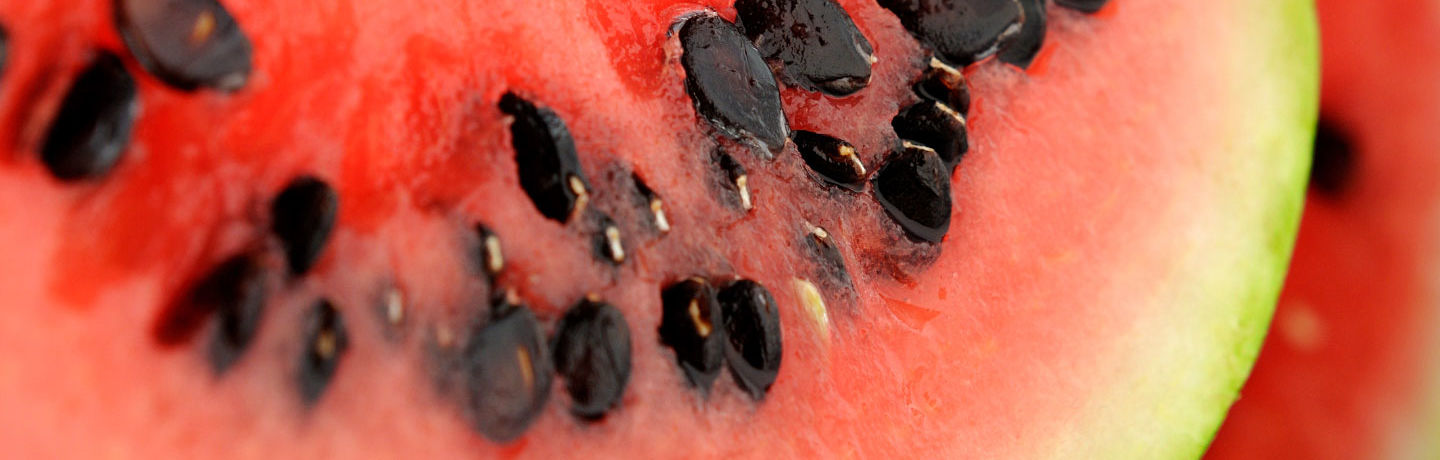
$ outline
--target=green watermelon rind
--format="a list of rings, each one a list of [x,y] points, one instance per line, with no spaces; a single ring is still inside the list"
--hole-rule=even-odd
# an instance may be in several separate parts
[[[1181,314],[1159,315],[1136,327],[1147,330],[1136,340],[1143,354],[1116,375],[1108,389],[1091,398],[1078,425],[1051,447],[1050,458],[1164,459],[1202,457],[1254,365],[1272,318],[1295,243],[1307,185],[1314,131],[1319,109],[1319,29],[1313,4],[1305,0],[1276,0],[1264,2],[1231,2],[1229,6],[1247,11],[1223,16],[1234,20],[1230,43],[1215,43],[1230,50],[1215,54],[1230,59],[1215,64],[1228,67],[1227,86],[1231,107],[1223,108],[1231,134],[1217,141],[1213,160],[1235,162],[1222,176],[1206,178],[1216,185],[1196,188],[1214,196],[1198,197],[1197,204],[1209,200],[1225,211],[1225,222],[1208,223],[1201,242],[1180,258],[1168,284],[1147,305],[1176,305]]]

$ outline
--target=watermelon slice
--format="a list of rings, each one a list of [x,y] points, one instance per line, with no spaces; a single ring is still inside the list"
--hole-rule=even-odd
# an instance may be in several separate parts
[[[1440,294],[1435,290],[1440,212],[1440,159],[1440,134],[1433,128],[1440,120],[1440,61],[1431,58],[1440,54],[1440,2],[1425,0],[1365,2],[1319,1],[1324,61],[1321,133],[1318,137],[1309,203],[1302,223],[1294,261],[1271,333],[1251,379],[1212,449],[1211,458],[1437,458],[1440,448],[1436,441],[1440,381],[1436,380],[1436,325],[1440,318]]]
[[[897,2],[603,2],[86,0],[0,2],[7,60],[0,81],[0,287],[13,307],[0,333],[0,403],[16,422],[0,427],[0,444],[17,457],[475,457],[884,456],[899,452],[948,457],[1168,458],[1200,455],[1236,394],[1267,326],[1296,231],[1318,96],[1314,14],[1305,1],[1138,2]]]

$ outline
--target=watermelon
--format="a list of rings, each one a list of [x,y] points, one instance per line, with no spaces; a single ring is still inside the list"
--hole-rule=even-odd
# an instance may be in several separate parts
[[[15,422],[0,428],[0,444],[16,457],[568,457],[874,457],[901,452],[948,457],[1171,458],[1201,454],[1250,368],[1271,315],[1298,223],[1318,99],[1318,53],[1313,11],[1304,1],[852,1],[555,2],[421,0],[404,5],[370,0],[87,0],[74,2],[0,1],[6,57],[0,83],[0,289],[14,307],[0,328],[0,402]]]
[[[1435,458],[1440,452],[1435,442],[1438,395],[1435,324],[1440,320],[1440,300],[1434,286],[1440,215],[1440,164],[1433,153],[1440,150],[1440,137],[1433,128],[1440,119],[1440,61],[1440,1],[1404,0],[1365,3],[1322,0],[1318,6],[1323,41],[1322,121],[1316,143],[1310,197],[1303,218],[1294,261],[1273,327],[1251,379],[1209,454],[1213,458]]]

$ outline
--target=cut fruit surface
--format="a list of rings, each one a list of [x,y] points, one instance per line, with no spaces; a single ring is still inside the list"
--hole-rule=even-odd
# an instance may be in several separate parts
[[[1372,2],[1318,1],[1324,63],[1320,130],[1316,138],[1310,192],[1292,266],[1273,326],[1252,376],[1207,457],[1217,460],[1287,458],[1328,459],[1412,459],[1440,457],[1440,377],[1440,326],[1440,293],[1435,282],[1440,266],[1440,131],[1440,60],[1440,3],[1432,0],[1392,0]]]
[[[350,1],[188,0],[226,9],[181,25],[205,32],[206,17],[234,19],[252,62],[182,80],[171,73],[199,71],[138,55],[135,42],[187,35],[143,30],[123,40],[111,6],[141,1],[0,2],[0,22],[8,30],[0,106],[0,289],[12,305],[0,331],[0,407],[25,422],[0,427],[0,444],[21,457],[486,457],[876,457],[902,452],[951,458],[1176,458],[1201,454],[1254,359],[1274,305],[1299,218],[1318,94],[1314,13],[1302,0],[1114,1],[1095,15],[1051,7],[1038,56],[1027,71],[990,59],[956,70],[933,57],[934,37],[875,1],[836,1],[873,53],[865,86],[855,66],[838,87],[802,77],[832,74],[764,53],[736,20],[732,1]],[[72,82],[102,49],[118,54],[139,89],[133,130],[113,164],[82,181],[63,180],[46,167],[41,149]],[[803,156],[793,138],[799,131],[835,137],[835,152]],[[923,103],[944,106],[923,123],[896,116]],[[1004,45],[969,41],[955,65]],[[623,350],[630,354],[624,365],[584,361]],[[277,202],[299,179],[310,193]],[[808,161],[847,172],[829,180]],[[577,305],[606,312],[566,317]]]

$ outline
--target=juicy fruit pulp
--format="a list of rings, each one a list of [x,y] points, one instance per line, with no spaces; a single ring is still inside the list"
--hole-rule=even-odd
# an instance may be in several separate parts
[[[1292,266],[1271,333],[1251,378],[1208,455],[1214,459],[1278,458],[1341,459],[1366,458],[1435,458],[1440,452],[1436,439],[1440,382],[1435,381],[1440,295],[1434,289],[1440,248],[1440,156],[1440,137],[1435,128],[1440,119],[1440,48],[1440,3],[1432,0],[1394,0],[1367,2],[1319,1],[1324,65],[1321,128],[1317,136],[1310,192]]]
[[[0,115],[5,167],[0,172],[0,241],[15,242],[0,279],[17,307],[0,330],[0,403],[27,418],[26,428],[0,431],[0,441],[22,453],[260,456],[282,445],[296,456],[573,455],[577,446],[598,456],[867,455],[928,450],[944,456],[1177,455],[1197,453],[1230,399],[1264,325],[1293,229],[1309,124],[1280,121],[1313,117],[1313,44],[1309,12],[1297,2],[1128,3],[1097,17],[1051,10],[1047,44],[1033,75],[992,61],[966,69],[974,92],[934,94],[937,66],[925,50],[956,37],[925,33],[925,21],[867,2],[838,2],[875,51],[868,83],[844,99],[787,86],[735,22],[731,4],[422,1],[402,8],[379,2],[225,2],[254,48],[243,85],[191,92],[148,64],[127,63],[144,104],[124,157],[97,182],[57,182],[36,159],[33,131],[50,123],[59,83],[98,48],[121,50],[109,3],[0,3],[0,19],[12,26]],[[620,311],[632,334],[629,384],[603,419],[587,423],[565,414],[584,398],[560,393],[546,332],[590,294]],[[296,237],[276,233],[275,199],[296,177],[317,176],[336,192],[334,225],[299,225],[298,235],[329,234],[307,270],[294,270]],[[793,128],[843,139],[870,173],[869,195],[822,184],[787,137]],[[771,293],[682,302],[673,321],[666,291],[692,278],[726,292],[736,277],[753,281]],[[889,186],[894,155],[920,155],[929,189]],[[968,134],[964,146],[903,145],[895,125]],[[895,120],[924,97],[956,104],[934,124]],[[207,293],[210,285],[234,295],[169,311],[175,293]],[[949,65],[967,64],[1002,46],[992,43],[943,54]],[[544,182],[530,183],[518,149],[542,153]],[[722,298],[748,297],[759,321],[741,321]],[[710,88],[738,85],[755,90],[736,108]],[[174,318],[177,328],[136,326],[136,318]],[[670,347],[699,337],[698,360]],[[748,73],[731,81],[704,73],[716,68]],[[929,193],[933,202],[876,201]],[[762,334],[728,341],[731,326]],[[920,225],[901,229],[897,214]]]

